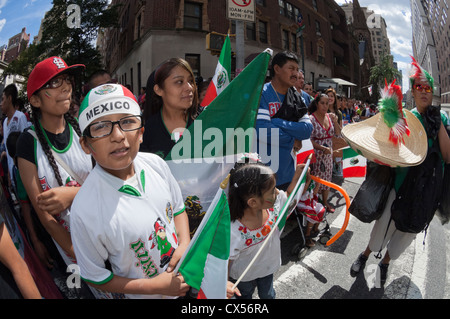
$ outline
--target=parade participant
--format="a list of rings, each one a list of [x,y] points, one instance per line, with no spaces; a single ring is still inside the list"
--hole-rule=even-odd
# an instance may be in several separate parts
[[[413,58],[412,68],[413,72],[410,78],[414,100],[417,107],[412,112],[402,109],[402,95],[400,86],[395,85],[395,81],[385,88],[380,105],[380,113],[362,122],[344,128],[342,134],[352,148],[375,163],[395,167],[395,179],[383,212],[381,216],[375,223],[372,230],[367,248],[358,257],[351,267],[351,275],[356,276],[364,267],[371,252],[380,252],[375,256],[381,259],[381,250],[387,247],[386,253],[379,264],[381,285],[386,282],[389,264],[391,260],[396,260],[414,240],[418,232],[426,229],[436,210],[439,199],[430,197],[440,196],[440,191],[438,186],[442,178],[442,161],[450,163],[450,140],[446,131],[437,107],[432,105],[434,80],[426,70],[419,66]],[[427,218],[416,230],[409,229],[403,222],[410,223],[421,220]],[[411,179],[419,176],[430,179],[426,183],[420,182],[414,183]],[[406,198],[410,203],[402,203],[402,197]],[[414,209],[409,205],[417,205],[418,209]],[[421,203],[417,204],[416,199],[420,199]],[[436,151],[439,155],[433,156]],[[433,157],[438,160],[433,162]],[[431,189],[431,193],[425,189]]]
[[[144,133],[140,108],[131,92],[123,86],[115,84],[107,84],[90,90],[80,108],[79,121],[83,135],[80,141],[84,151],[93,156],[97,164],[82,186],[73,203],[71,216],[72,230],[71,234],[82,278],[92,285],[105,291],[123,293],[130,298],[160,298],[164,296],[183,296],[190,288],[184,281],[183,277],[172,272],[190,242],[188,220],[180,189],[164,160],[155,154],[137,153]],[[111,266],[112,271],[106,267],[107,260]]]
[[[60,260],[64,269],[68,266],[76,263],[70,233],[70,207],[80,185],[92,169],[93,165],[90,156],[86,155],[80,146],[79,139],[81,134],[77,120],[71,116],[69,111],[72,98],[72,91],[75,75],[79,75],[84,66],[79,64],[68,66],[64,60],[55,56],[46,59],[36,65],[28,77],[27,91],[28,99],[31,105],[32,121],[32,127],[21,134],[17,142],[17,160],[19,173],[29,199],[40,222],[53,240],[59,252],[59,256],[52,256],[52,260]],[[85,285],[80,288],[67,289],[67,298],[93,298],[92,291],[96,297],[103,298],[105,294],[99,294]],[[55,275],[60,276],[61,269]]]
[[[83,152],[79,143],[80,132],[77,121],[68,113],[71,101],[73,77],[85,65],[78,65],[68,66],[60,57],[51,57],[37,64],[28,78],[27,92],[32,111],[33,127],[21,134],[17,142],[17,153],[19,173],[30,200],[42,224],[56,242],[59,250],[68,265],[74,262],[74,254],[69,232],[69,209],[79,187],[63,187],[74,184],[75,177],[65,169],[55,160],[55,156],[61,158],[73,172],[82,179],[86,178],[92,168],[91,158]]]
[[[229,202],[231,223],[231,233],[229,272],[229,276],[234,283],[239,279],[255,256],[273,228],[290,194],[294,189],[299,178],[304,168],[304,164],[297,166],[294,176],[286,192],[276,189],[276,177],[272,170],[264,164],[258,162],[254,163],[236,163],[230,174],[228,198]],[[238,299],[251,299],[256,287],[258,288],[258,294],[260,299],[274,299],[276,294],[273,285],[273,274],[281,267],[281,249],[280,236],[284,227],[287,214],[285,214],[267,245],[265,249],[258,257],[258,263],[251,268],[237,285],[239,292]]]
[[[326,96],[327,94],[328,96],[328,107],[329,105],[328,111],[329,113],[333,113],[337,116],[338,120],[338,123],[342,129],[342,113],[339,109],[337,96],[335,90],[332,88],[330,88],[325,91]]]
[[[289,100],[293,100],[288,95],[297,80],[298,72],[298,58],[294,53],[288,52],[282,52],[275,55],[272,60],[271,73],[272,80],[264,85],[262,92],[256,123],[256,128],[258,139],[258,148],[265,143],[267,144],[266,153],[260,152],[262,160],[276,170],[277,178],[277,189],[286,190],[294,176],[295,168],[292,152],[295,140],[301,141],[309,138],[312,130],[312,124],[307,114],[300,118],[300,121],[295,121],[287,120],[277,115],[287,96]],[[273,135],[278,132],[278,140],[272,143]],[[274,158],[274,154],[278,154],[278,158]]]
[[[331,181],[332,177],[333,159],[333,137],[340,135],[341,130],[339,125],[337,116],[333,113],[328,113],[329,106],[328,99],[328,95],[324,94],[318,94],[309,107],[310,118],[313,125],[313,131],[311,134],[311,141],[315,150],[316,162],[311,165],[311,170],[313,175],[318,177],[327,181]],[[328,203],[329,187],[321,183],[318,191],[321,195],[323,204],[329,213],[334,213],[334,208]]]
[[[9,290],[7,287],[2,285],[2,291],[0,295],[5,296],[2,298],[13,298],[13,295],[18,298],[22,297],[26,299],[42,299],[41,295],[26,263],[19,253],[10,236],[6,226],[2,215],[0,213],[0,263],[4,265],[11,272],[7,274],[12,276],[15,284],[21,294],[20,296],[13,292],[15,287],[11,287],[11,294],[8,294]],[[2,295],[7,293],[7,296]]]
[[[308,82],[304,84],[304,88],[303,90],[307,93],[308,93],[311,98],[313,98],[313,84],[310,82]]]
[[[10,84],[3,89],[2,98],[0,106],[1,110],[6,116],[3,123],[3,137],[5,144],[7,140],[10,133],[14,131],[21,132],[29,126],[27,120],[26,115],[22,112],[16,109],[18,97],[18,93],[17,88],[14,84]],[[10,155],[6,147],[6,155],[8,167],[8,185],[11,185],[14,189],[15,182],[12,176],[12,171],[14,164],[14,160]]]
[[[332,137],[333,155],[333,175],[337,176],[342,177],[342,161],[343,153],[342,148],[347,146],[345,142],[340,135]],[[343,116],[340,107],[342,101],[338,99],[338,96],[333,88],[328,88],[325,92],[328,96],[329,109],[328,110],[329,113],[333,113],[337,116],[339,125],[342,130],[342,122]]]
[[[22,216],[25,226],[25,231],[34,250],[41,261],[48,269],[53,269],[53,263],[52,254],[49,253],[49,250],[53,249],[53,255],[58,254],[58,253],[54,244],[46,231],[42,229],[41,223],[37,222],[35,218],[35,212],[32,212],[32,207],[24,186],[21,180],[18,170],[16,153],[17,141],[21,133],[19,132],[11,132],[6,142],[7,149],[14,162],[12,173],[12,177],[16,185],[15,190],[20,207],[20,215]]]
[[[310,105],[311,101],[311,96],[305,90],[304,92],[305,81],[304,74],[302,70],[299,70],[296,83],[294,85],[297,90],[301,95],[307,107]]]
[[[184,131],[193,121],[197,113],[198,99],[198,94],[195,82],[195,78],[189,63],[183,59],[179,58],[171,58],[160,65],[149,77],[147,84],[147,88],[146,101],[144,111],[145,125],[145,129],[141,151],[154,153],[165,158],[179,139]]]

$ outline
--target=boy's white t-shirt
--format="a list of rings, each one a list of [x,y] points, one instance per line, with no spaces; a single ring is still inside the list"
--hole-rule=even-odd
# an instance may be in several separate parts
[[[139,153],[133,163],[136,173],[136,179],[124,181],[108,173],[98,165],[92,171],[78,193],[72,205],[71,218],[71,236],[82,279],[98,284],[106,283],[116,275],[128,278],[153,278],[166,270],[171,256],[178,245],[174,221],[174,217],[184,211],[185,207],[180,188],[163,159],[156,155],[149,153]],[[130,298],[161,298],[161,295],[126,295]],[[106,259],[111,263],[112,271],[105,268]]]
[[[271,231],[275,224],[283,207],[287,200],[287,196],[285,192],[280,190],[273,208],[268,210],[269,215],[265,223],[261,228],[253,229],[248,228],[237,220],[231,222],[231,228],[230,235],[231,239],[230,248],[230,257],[231,265],[229,273],[230,277],[236,280],[241,276],[259,250]],[[280,237],[282,230],[277,227],[263,250],[260,254],[255,262],[243,278],[242,281],[249,281],[267,276],[276,272],[281,265],[281,248]]]

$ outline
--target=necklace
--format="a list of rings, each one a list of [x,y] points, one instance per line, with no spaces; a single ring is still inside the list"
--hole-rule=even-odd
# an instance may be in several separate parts
[[[270,82],[270,84],[272,88],[275,93],[280,104],[280,108],[282,104],[282,103],[279,97],[278,93],[275,89],[272,84],[272,82]]]

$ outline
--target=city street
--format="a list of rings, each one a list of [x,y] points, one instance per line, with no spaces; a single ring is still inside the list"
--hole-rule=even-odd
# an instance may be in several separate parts
[[[371,254],[364,271],[354,278],[350,276],[350,267],[360,252],[364,251],[373,225],[363,223],[351,216],[348,226],[344,234],[334,243],[327,248],[317,242],[315,247],[309,250],[304,258],[300,260],[290,252],[294,244],[299,242],[301,236],[295,216],[290,216],[282,240],[282,268],[275,274],[274,285],[278,299],[421,299],[448,299],[450,295],[450,280],[448,275],[450,271],[450,252],[448,248],[450,237],[450,225],[442,226],[435,217],[428,231],[423,245],[424,233],[418,234],[415,240],[398,260],[392,261],[389,269],[387,282],[382,288],[376,281],[378,259]],[[331,227],[331,232],[335,235],[343,224],[345,215],[345,202],[341,195],[333,190],[330,195],[331,201],[337,208],[333,215],[328,215],[328,221]],[[362,181],[358,179],[344,181],[341,185],[352,199],[355,195]]]

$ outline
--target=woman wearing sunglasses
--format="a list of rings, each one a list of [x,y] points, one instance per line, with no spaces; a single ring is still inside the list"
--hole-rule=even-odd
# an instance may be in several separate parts
[[[64,60],[59,57],[50,57],[37,64],[29,75],[27,87],[28,99],[31,105],[32,127],[20,135],[17,144],[17,155],[19,172],[27,193],[40,222],[53,240],[59,253],[48,257],[47,263],[53,264],[54,268],[63,270],[64,275],[66,267],[76,262],[70,235],[70,225],[69,221],[70,207],[79,187],[64,187],[68,186],[80,186],[91,170],[93,166],[91,158],[83,152],[79,142],[81,134],[77,120],[68,113],[72,99],[73,82],[74,76],[80,73],[84,65],[73,65],[69,67]],[[66,297],[93,297],[85,285],[83,290],[71,289]],[[58,156],[61,160],[62,164],[56,160]]]

